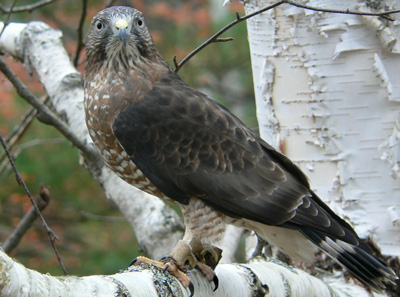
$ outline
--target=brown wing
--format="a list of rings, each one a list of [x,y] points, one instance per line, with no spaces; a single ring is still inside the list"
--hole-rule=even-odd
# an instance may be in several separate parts
[[[202,93],[195,90],[186,84],[171,72],[168,76],[155,84],[153,89],[142,100],[131,104],[117,116],[113,124],[114,133],[133,161],[158,188],[171,198],[182,203],[187,203],[190,197],[197,197],[216,209],[232,217],[249,219],[271,225],[283,225],[291,228],[308,227],[330,233],[342,236],[346,233],[343,229],[343,224],[336,222],[337,217],[318,198],[314,199],[305,176],[290,160],[275,150],[255,134],[225,108]],[[349,240],[354,242],[357,238],[350,236]]]
[[[205,95],[191,88],[171,72],[165,79],[155,84],[153,89],[142,100],[130,105],[118,115],[113,124],[113,129],[117,138],[131,158],[152,183],[171,198],[186,204],[190,197],[197,197],[216,209],[232,217],[249,219],[270,225],[275,225],[298,230],[321,249],[329,254],[361,281],[378,291],[385,288],[380,278],[396,279],[395,274],[378,260],[369,254],[370,250],[366,244],[360,240],[352,228],[334,213],[310,190],[306,177],[290,160],[275,150],[250,130],[226,109]]]

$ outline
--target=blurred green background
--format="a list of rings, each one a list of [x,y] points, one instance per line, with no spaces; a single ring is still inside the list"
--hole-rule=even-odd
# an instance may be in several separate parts
[[[113,202],[106,199],[102,189],[91,177],[88,171],[79,164],[79,152],[55,130],[34,120],[14,150],[16,164],[32,194],[37,196],[41,184],[50,187],[51,201],[43,213],[48,224],[60,238],[56,243],[68,273],[78,275],[101,274],[113,274],[126,267],[133,258],[140,252],[134,235],[130,226],[124,219]],[[235,12],[244,13],[241,5],[237,3],[222,8],[222,0],[194,0],[190,1],[88,1],[88,13],[85,24],[84,35],[87,31],[91,18],[108,3],[130,5],[143,11],[148,26],[160,51],[170,64],[175,54],[179,62],[187,54],[222,27],[235,19]],[[213,97],[229,108],[251,127],[257,127],[250,61],[245,23],[242,22],[223,35],[236,38],[232,42],[212,44],[202,51],[184,66],[179,73],[184,80]],[[28,22],[34,20],[41,20],[62,31],[64,36],[64,44],[72,59],[75,55],[77,40],[77,32],[83,1],[60,0],[31,12],[11,14],[11,22]],[[11,255],[29,268],[55,275],[62,275],[61,270],[41,223],[37,220]],[[0,170],[0,242],[4,242],[23,216],[31,207],[30,201],[18,185],[9,166]],[[0,73],[0,134],[5,138],[21,122],[21,118],[31,107],[20,98],[4,76]],[[20,64],[6,57],[10,66],[39,98],[46,93],[35,75],[29,76]],[[84,72],[84,50],[80,57],[79,71]],[[31,1],[18,1],[16,6],[33,3]],[[5,1],[4,6],[10,7],[13,1]],[[8,15],[2,14],[0,20],[4,22]]]

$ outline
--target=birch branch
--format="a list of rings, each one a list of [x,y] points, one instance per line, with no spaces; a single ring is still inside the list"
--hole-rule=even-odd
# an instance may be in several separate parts
[[[0,4],[0,10],[3,14],[13,12],[11,13],[22,12],[27,12],[25,11],[31,12],[35,9],[39,8],[46,5],[56,1],[57,0],[42,0],[44,1],[39,1],[35,3],[26,5],[18,6],[19,7],[8,8]]]
[[[93,294],[99,297],[124,296],[136,297],[141,296],[145,297],[158,296],[173,296],[186,297],[190,295],[189,290],[182,287],[181,283],[168,273],[152,266],[132,266],[125,271],[110,276],[100,275],[80,277],[73,276],[61,277],[55,277],[28,269],[8,256],[0,250],[0,295],[4,297],[45,297],[60,296],[67,297],[71,296],[78,297]],[[279,297],[284,296],[302,297],[306,296],[325,297],[347,297],[351,296],[366,297],[371,295],[361,288],[352,284],[346,284],[333,278],[323,281],[300,270],[291,268],[280,262],[267,262],[259,258],[248,264],[221,264],[217,266],[216,273],[219,278],[219,288],[213,293],[213,284],[209,282],[197,271],[190,272],[191,279],[194,284],[194,296],[211,296],[215,297],[238,296],[248,297],[253,296],[264,296],[269,292],[269,296]]]
[[[32,225],[38,216],[35,207],[32,206],[30,210],[23,217],[18,225],[13,231],[7,239],[2,245],[1,247],[6,253],[10,253],[15,247],[17,247],[23,236]],[[48,188],[44,186],[41,186],[39,195],[37,198],[36,202],[38,209],[40,212],[45,209],[48,205],[50,201],[50,193]]]

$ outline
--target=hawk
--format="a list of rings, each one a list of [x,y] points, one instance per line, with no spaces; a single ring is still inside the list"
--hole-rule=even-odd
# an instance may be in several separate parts
[[[85,96],[86,123],[91,137],[98,148],[106,164],[120,177],[133,186],[164,199],[171,199],[178,203],[182,210],[186,228],[184,236],[164,262],[164,266],[180,279],[185,286],[189,286],[189,278],[182,272],[187,267],[199,267],[210,280],[215,279],[213,271],[222,253],[216,246],[221,238],[226,224],[231,224],[251,230],[292,257],[312,262],[316,251],[320,249],[346,268],[360,281],[376,291],[385,290],[384,279],[392,281],[397,278],[392,270],[371,255],[370,249],[358,236],[350,225],[340,218],[311,190],[307,177],[294,163],[263,140],[227,109],[203,93],[186,84],[170,67],[157,50],[140,11],[127,7],[110,7],[99,12],[92,20],[86,43]]]

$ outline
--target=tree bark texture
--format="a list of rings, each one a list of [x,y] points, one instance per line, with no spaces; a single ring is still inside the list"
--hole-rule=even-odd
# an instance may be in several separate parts
[[[399,181],[400,97],[400,50],[398,21],[393,22],[383,21],[376,17],[326,13],[307,10],[284,4],[247,20],[259,123],[262,137],[294,160],[309,177],[312,189],[337,213],[344,218],[348,219],[362,238],[371,237],[385,255],[400,256],[400,185]],[[311,0],[301,2],[314,7],[359,11],[370,11],[370,7],[357,1],[343,1]],[[277,2],[271,0],[244,1],[247,14]],[[380,10],[399,8],[400,1],[385,1]],[[368,1],[372,5],[376,1]]]

